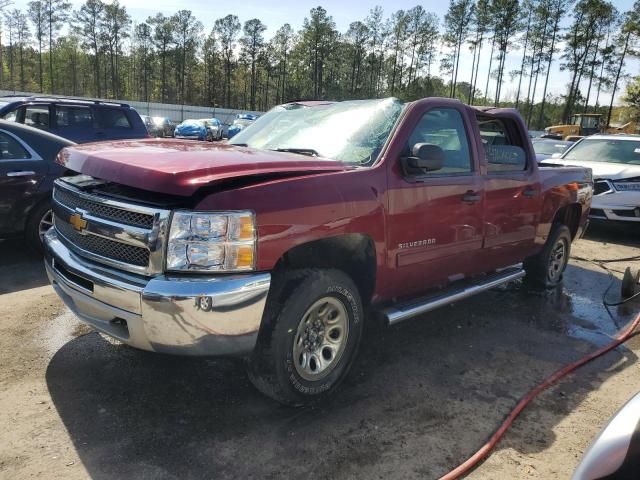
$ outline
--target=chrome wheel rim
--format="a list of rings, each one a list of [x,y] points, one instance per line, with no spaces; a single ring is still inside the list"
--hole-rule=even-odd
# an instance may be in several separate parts
[[[554,246],[551,253],[548,270],[548,276],[550,280],[555,281],[559,280],[563,272],[567,259],[566,253],[568,249],[564,240],[560,239]]]
[[[38,232],[40,240],[43,241],[43,237],[47,232],[53,225],[53,215],[52,210],[48,210],[43,216],[40,221],[38,227]]]
[[[347,310],[342,301],[335,297],[326,296],[313,303],[305,312],[298,326],[293,344],[293,361],[296,371],[304,380],[317,381],[325,377],[334,370],[344,352],[347,343],[349,323]]]

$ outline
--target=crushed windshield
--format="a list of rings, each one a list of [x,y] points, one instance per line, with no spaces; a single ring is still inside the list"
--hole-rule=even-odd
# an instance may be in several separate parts
[[[233,138],[232,144],[267,150],[285,151],[310,156],[319,156],[348,163],[363,165],[371,164],[375,161],[401,113],[403,106],[396,98],[377,100],[348,101],[309,107],[296,104],[275,107]]]
[[[563,159],[627,164],[636,165],[640,165],[640,140],[610,139],[597,139],[593,138],[583,140],[578,143],[564,155]]]

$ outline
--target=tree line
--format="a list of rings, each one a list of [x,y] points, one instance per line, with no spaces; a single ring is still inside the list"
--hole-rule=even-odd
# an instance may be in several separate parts
[[[428,96],[447,96],[482,105],[513,106],[519,109],[532,129],[563,121],[580,112],[611,112],[612,103],[626,76],[625,65],[630,57],[640,55],[640,0],[627,12],[620,12],[611,1],[597,0],[452,0],[443,19],[419,6],[386,14],[376,5],[364,19],[353,21],[345,32],[339,32],[332,17],[321,5],[312,9],[298,30],[286,22],[267,40],[267,26],[258,18],[243,22],[233,14],[217,19],[209,32],[190,10],[183,9],[170,16],[160,13],[136,24],[119,1],[88,0],[75,12],[67,0],[32,0],[26,10],[9,9],[9,0],[0,0],[3,17],[0,47],[0,88],[68,95],[260,110],[294,99],[352,99],[394,96],[407,101]],[[549,79],[554,67],[569,73],[565,92],[549,92]],[[505,83],[518,86],[514,92],[504,90]],[[609,105],[601,105],[605,94],[611,97]],[[507,72],[507,64],[518,67]],[[473,59],[461,63],[462,56]]]

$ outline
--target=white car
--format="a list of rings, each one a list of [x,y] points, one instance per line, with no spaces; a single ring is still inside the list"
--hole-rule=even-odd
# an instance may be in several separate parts
[[[640,222],[640,135],[621,135],[594,135],[580,140],[563,154],[555,155],[550,159],[542,161],[541,165],[554,165],[587,167],[592,169],[594,181],[594,194],[590,217],[599,220],[609,220],[629,222]]]

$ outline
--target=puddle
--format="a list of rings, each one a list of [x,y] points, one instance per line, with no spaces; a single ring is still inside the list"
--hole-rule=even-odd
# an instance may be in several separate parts
[[[559,287],[558,291],[549,295],[546,302],[541,307],[555,310],[562,326],[564,333],[571,337],[587,341],[599,346],[609,343],[619,330],[618,324],[623,326],[626,322],[624,318],[612,318],[603,306],[601,297],[595,296],[585,296],[569,290],[565,287]]]
[[[554,290],[540,290],[529,286],[520,280],[492,290],[500,297],[497,302],[508,302],[523,313],[522,317],[542,329],[550,330],[600,346],[610,343],[612,339],[633,317],[638,308],[623,307],[610,309],[613,319],[602,304],[602,296],[609,283],[608,279],[604,283],[602,275],[569,266],[564,284]],[[616,279],[608,294],[608,301],[616,301],[620,282]],[[512,297],[507,300],[506,296]]]

